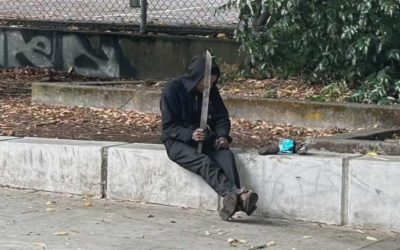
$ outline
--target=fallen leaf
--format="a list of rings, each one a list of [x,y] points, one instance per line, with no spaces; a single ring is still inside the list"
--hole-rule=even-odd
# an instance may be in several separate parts
[[[150,214],[146,216],[148,217],[146,218],[153,218],[154,216]]]
[[[3,129],[0,134],[0,135],[7,136],[13,136],[14,135],[14,131],[11,129]]]
[[[304,239],[309,239],[313,237],[310,236],[303,236]]]
[[[69,234],[70,233],[63,231],[59,231],[61,232],[54,232],[53,235],[58,236],[65,236]]]
[[[53,212],[57,210],[54,208],[47,208],[46,211],[49,212]]]
[[[379,240],[374,237],[368,236],[367,235],[366,239],[372,241],[377,241]]]
[[[38,249],[43,250],[47,249],[47,245],[44,243],[34,243],[35,249]]]
[[[50,201],[46,202],[46,205],[54,205],[57,203],[54,201]]]
[[[274,246],[278,244],[274,241],[269,241],[267,244],[268,248],[270,246]]]
[[[84,205],[84,207],[92,207],[92,203],[90,200],[89,202],[85,202]]]
[[[224,39],[227,38],[227,35],[224,33],[218,33],[216,37],[220,39]]]
[[[233,243],[237,243],[240,242],[236,239],[232,238],[228,238],[227,242],[231,244]]]
[[[377,153],[373,151],[370,151],[366,154],[371,157],[376,157],[378,154]]]
[[[74,67],[72,66],[68,68],[67,73],[69,75],[73,73],[74,71]]]
[[[259,245],[257,246],[251,245],[249,249],[247,250],[254,250],[267,248],[267,245],[265,244],[261,245]]]
[[[210,234],[206,229],[205,234],[207,236],[211,235]]]

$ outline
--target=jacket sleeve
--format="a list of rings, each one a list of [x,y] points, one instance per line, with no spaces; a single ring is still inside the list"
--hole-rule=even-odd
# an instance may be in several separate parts
[[[230,138],[231,123],[229,118],[229,114],[226,108],[220,95],[219,91],[215,85],[211,88],[211,91],[210,96],[213,103],[214,112],[213,117],[215,124],[215,131],[217,135],[217,139],[219,137],[225,137],[230,143],[232,140],[231,136]]]
[[[162,117],[162,128],[165,134],[170,138],[178,140],[187,143],[192,139],[192,135],[195,130],[194,126],[186,127],[182,126],[179,120],[181,116],[180,111],[181,113],[181,104],[177,96],[173,94],[171,89],[165,89],[160,101],[160,105]]]

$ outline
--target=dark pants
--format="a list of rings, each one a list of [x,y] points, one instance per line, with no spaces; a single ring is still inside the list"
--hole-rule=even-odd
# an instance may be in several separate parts
[[[204,153],[200,154],[197,153],[197,147],[192,146],[179,141],[169,139],[165,143],[166,150],[169,158],[184,168],[202,177],[221,197],[231,192],[237,191],[240,187],[240,181],[236,165],[233,154],[229,149],[220,150],[218,151],[210,147],[203,149]]]

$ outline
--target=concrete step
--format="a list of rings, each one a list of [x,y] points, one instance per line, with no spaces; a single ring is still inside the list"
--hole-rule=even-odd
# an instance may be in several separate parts
[[[272,123],[279,124],[287,123],[289,124],[313,128],[343,128],[350,129],[369,128],[377,126],[384,128],[396,127],[400,122],[400,108],[393,106],[372,105],[348,103],[325,103],[308,101],[285,99],[277,99],[257,97],[224,96],[224,101],[232,117],[241,118],[249,120],[261,120]],[[32,102],[58,106],[75,106],[105,108],[112,108],[145,112],[159,113],[159,101],[161,94],[161,90],[138,87],[127,88],[103,86],[86,86],[77,84],[65,83],[34,83],[32,87]]]

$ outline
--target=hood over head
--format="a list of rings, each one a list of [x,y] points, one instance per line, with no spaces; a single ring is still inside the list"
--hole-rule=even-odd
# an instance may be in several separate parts
[[[200,80],[202,80],[204,76],[205,67],[205,63],[206,59],[205,55],[199,55],[192,58],[187,74],[181,77],[181,79],[187,91],[188,92],[192,91]],[[216,75],[217,77],[217,82],[220,75],[220,70],[218,65],[216,64],[214,59],[213,58],[212,63],[211,75]]]

